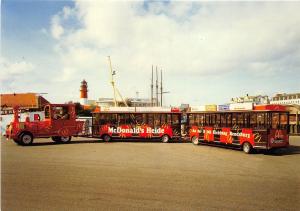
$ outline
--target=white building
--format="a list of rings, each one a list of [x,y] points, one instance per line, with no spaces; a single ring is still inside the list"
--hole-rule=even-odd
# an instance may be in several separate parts
[[[231,103],[254,103],[255,105],[264,104],[268,104],[270,103],[269,98],[267,95],[260,95],[254,96],[250,96],[247,94],[246,96],[240,97],[236,97],[231,99]]]
[[[125,100],[129,107],[151,107],[152,105],[151,100],[147,98],[126,98]],[[97,105],[101,107],[114,107],[115,103],[113,98],[99,98],[97,102]],[[123,102],[121,101],[117,101],[117,104],[120,106],[125,106]]]
[[[128,103],[129,102],[131,107],[149,107],[153,106],[153,103],[151,103],[151,99],[145,98],[127,98]],[[155,102],[155,99],[154,100]]]
[[[284,93],[282,94],[277,94],[273,97],[272,98],[270,102],[272,104],[276,104],[291,105],[293,104],[300,105],[300,93],[296,93],[288,94]]]
[[[114,99],[112,98],[99,98],[97,102],[96,102],[98,106],[103,107],[112,107],[116,104],[114,104]]]

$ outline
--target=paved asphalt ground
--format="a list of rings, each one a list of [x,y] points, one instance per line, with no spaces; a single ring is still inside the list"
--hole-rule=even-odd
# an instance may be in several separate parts
[[[106,143],[82,138],[76,139],[70,144],[63,145],[53,143],[51,139],[37,140],[34,146],[26,147],[18,146],[12,141],[1,140],[1,154],[1,183],[1,205],[2,211],[23,210],[143,210],[263,210],[300,210],[300,137],[290,137],[291,146],[288,150],[282,151],[274,155],[260,153],[249,155],[245,154],[241,151],[200,145],[196,147],[190,143],[171,143],[167,144],[159,143],[120,142]]]

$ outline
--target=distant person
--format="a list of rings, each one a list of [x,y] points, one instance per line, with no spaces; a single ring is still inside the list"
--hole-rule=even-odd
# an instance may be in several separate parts
[[[56,120],[61,119],[62,115],[57,111],[56,111],[53,116],[53,120],[54,119]]]
[[[69,119],[69,115],[66,110],[60,109],[62,110],[57,110],[54,115],[53,118],[57,120],[60,119]]]

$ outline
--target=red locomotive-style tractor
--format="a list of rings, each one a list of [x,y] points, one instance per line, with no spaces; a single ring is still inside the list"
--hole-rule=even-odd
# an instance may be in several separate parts
[[[30,121],[28,116],[25,120],[25,122],[19,122],[19,110],[16,106],[14,109],[14,118],[12,122],[8,125],[6,132],[7,139],[13,139],[17,144],[24,145],[28,145],[32,144],[34,138],[47,138],[51,137],[53,141],[61,143],[66,143],[70,141],[72,136],[76,136],[83,131],[83,121],[76,121],[75,104],[47,104],[44,109],[45,114],[45,118],[42,122],[36,117],[34,121]]]

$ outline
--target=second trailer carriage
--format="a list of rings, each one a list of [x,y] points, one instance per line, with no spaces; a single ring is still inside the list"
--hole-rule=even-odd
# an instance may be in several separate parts
[[[254,106],[254,110],[241,110],[215,111],[195,111],[187,113],[187,125],[188,135],[193,144],[197,145],[201,142],[207,143],[224,145],[242,147],[243,151],[250,154],[255,149],[266,149],[268,150],[287,147],[289,146],[289,113],[286,111],[284,106],[276,105],[260,105],[258,106]]]

